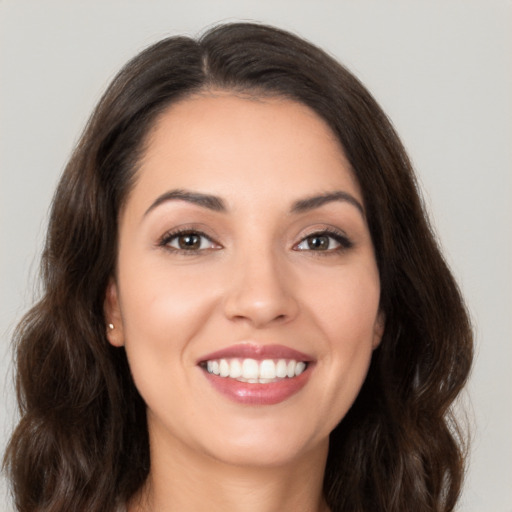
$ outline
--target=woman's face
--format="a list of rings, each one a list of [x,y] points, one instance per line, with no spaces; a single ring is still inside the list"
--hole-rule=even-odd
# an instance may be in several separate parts
[[[350,408],[365,378],[373,349],[380,343],[384,321],[379,312],[379,277],[360,190],[340,145],[325,122],[306,106],[286,99],[246,99],[223,92],[194,96],[170,107],[158,121],[152,133],[133,188],[120,215],[119,248],[116,277],[108,286],[105,317],[116,326],[108,335],[111,344],[125,347],[135,383],[146,404],[152,451],[205,456],[233,464],[274,465],[290,463],[315,451],[326,453],[329,434]]]

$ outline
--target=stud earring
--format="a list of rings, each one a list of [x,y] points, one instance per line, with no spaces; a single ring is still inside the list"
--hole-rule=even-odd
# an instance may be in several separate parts
[[[113,323],[109,323],[108,325],[108,329],[110,330],[114,330],[115,327]]]

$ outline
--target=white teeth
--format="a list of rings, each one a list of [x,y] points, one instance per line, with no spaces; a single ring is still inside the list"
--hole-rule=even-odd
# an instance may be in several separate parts
[[[276,376],[280,378],[283,378],[287,376],[287,364],[285,360],[284,359],[280,359],[277,364],[276,367]]]
[[[231,361],[230,368],[229,377],[232,378],[237,378],[242,376],[242,366],[239,360],[235,359]]]
[[[259,366],[257,361],[253,359],[244,359],[242,365],[242,377],[246,379],[257,379],[259,376]]]
[[[287,366],[287,376],[290,378],[294,377],[295,375],[296,362],[294,360],[290,360]]]
[[[295,376],[297,376],[301,374],[305,369],[306,366],[304,362],[300,361],[296,363],[295,370]]]
[[[259,378],[268,379],[274,379],[276,376],[276,366],[273,360],[263,360],[260,365],[259,372]]]
[[[279,379],[287,378],[292,378],[300,375],[307,367],[307,363],[300,361],[280,359],[279,360],[267,359],[259,361],[251,358],[243,359],[234,358],[232,359],[208,360],[206,363],[206,370],[210,373],[224,378],[229,377],[243,382],[254,383],[265,383],[274,382]]]
[[[229,376],[230,372],[230,366],[228,362],[224,359],[221,359],[219,365],[219,374],[221,377],[225,377]]]

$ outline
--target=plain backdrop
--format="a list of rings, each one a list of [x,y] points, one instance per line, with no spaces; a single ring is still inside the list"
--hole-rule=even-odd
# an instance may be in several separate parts
[[[0,369],[2,392],[0,415],[0,444],[2,451],[15,418],[10,345],[11,330],[32,301],[48,209],[56,182],[87,118],[111,78],[126,61],[144,47],[167,35],[181,33],[193,35],[220,21],[257,20],[292,30],[334,54],[366,84],[394,122],[415,164],[426,201],[449,262],[465,294],[475,325],[477,336],[477,357],[465,400],[473,435],[470,469],[459,511],[469,512],[512,512],[512,313],[512,231],[511,227],[512,157],[512,5],[511,1],[328,0],[218,0],[212,1],[102,0],[74,1],[0,0]],[[0,510],[10,510],[4,484],[0,496]]]

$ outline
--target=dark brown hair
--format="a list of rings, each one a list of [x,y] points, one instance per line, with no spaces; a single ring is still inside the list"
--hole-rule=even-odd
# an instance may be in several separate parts
[[[10,476],[17,509],[24,512],[107,512],[133,495],[144,483],[150,467],[145,406],[134,385],[123,349],[114,349],[106,340],[103,308],[106,285],[115,268],[118,213],[133,184],[147,134],[157,118],[171,103],[201,90],[212,88],[259,95],[284,96],[309,106],[328,123],[340,141],[361,187],[381,279],[381,308],[387,320],[381,346],[375,351],[366,381],[351,410],[332,433],[324,483],[325,496],[332,511],[363,512],[391,511],[440,512],[452,511],[460,491],[464,461],[463,442],[449,408],[466,381],[472,358],[472,338],[469,320],[458,289],[440,253],[423,208],[409,159],[387,117],[361,83],[346,69],[318,48],[287,32],[258,24],[230,24],[216,27],[197,40],[174,36],[155,44],[134,58],[115,78],[93,114],[62,177],[54,199],[42,264],[43,296],[18,326],[15,336],[17,355],[17,389],[21,418],[8,447],[4,462]]]

